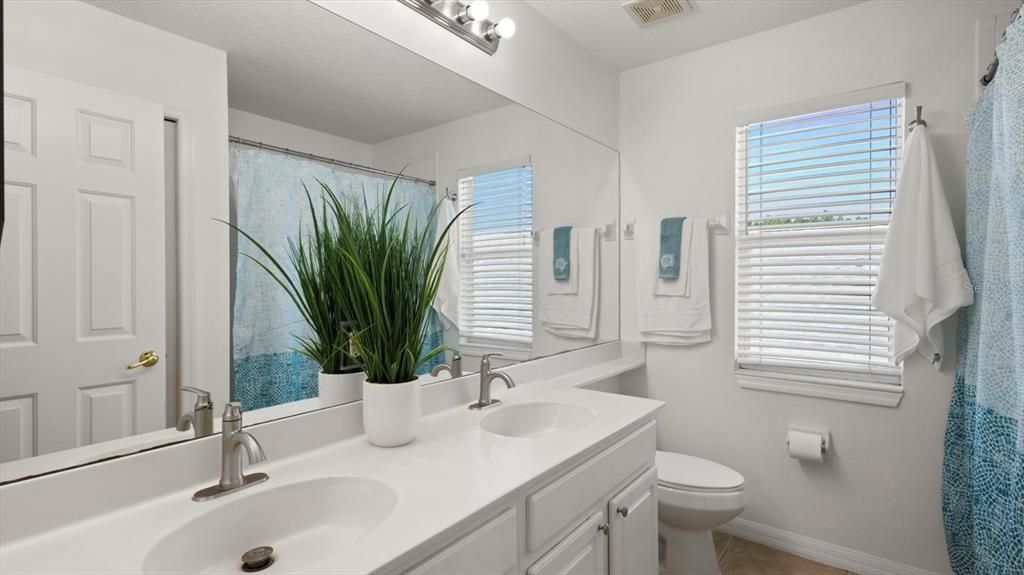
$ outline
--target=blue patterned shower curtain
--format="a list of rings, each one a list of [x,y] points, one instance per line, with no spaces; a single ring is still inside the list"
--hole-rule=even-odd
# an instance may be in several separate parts
[[[1024,20],[1017,18],[997,51],[1000,63],[996,79],[986,88],[968,117],[969,133],[967,176],[966,267],[975,289],[975,304],[963,311],[960,321],[958,369],[947,423],[943,485],[943,505],[948,551],[956,575],[1024,575]]]
[[[233,400],[241,402],[245,411],[318,396],[317,374],[320,367],[296,350],[295,335],[305,335],[309,329],[294,305],[281,288],[254,262],[237,254],[259,254],[244,236],[237,235],[233,297]],[[362,200],[364,189],[371,208],[392,183],[390,178],[346,171],[341,168],[307,159],[233,143],[231,181],[235,223],[262,243],[288,270],[288,246],[309,223],[308,206],[303,183],[315,194],[319,193],[318,179],[340,196]],[[408,205],[417,225],[426,225],[436,199],[434,186],[402,179],[396,189],[394,205]],[[442,344],[443,329],[432,310],[425,348],[431,349]],[[424,373],[444,358],[436,357],[433,362],[420,368]]]

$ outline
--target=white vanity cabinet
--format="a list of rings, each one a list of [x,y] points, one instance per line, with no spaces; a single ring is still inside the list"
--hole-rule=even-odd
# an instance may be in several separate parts
[[[596,511],[527,570],[527,575],[567,574],[578,575],[656,575],[658,570],[657,507],[656,501],[657,485],[656,468],[650,467],[639,477],[607,501],[607,510]]]
[[[606,575],[608,571],[608,528],[604,511],[599,511],[592,515],[527,570],[527,575]]]
[[[512,575],[516,573],[517,557],[516,535],[517,525],[515,509],[507,509],[472,532],[437,553],[433,557],[410,571],[410,575],[442,575],[465,574],[494,575]]]
[[[610,574],[615,575],[629,575],[654,574],[658,572],[657,477],[657,470],[653,467],[611,499],[608,506],[609,528],[609,554]]]
[[[511,573],[530,575],[657,575],[658,567],[655,449],[655,423],[651,421],[616,441],[596,455],[573,467],[556,473],[539,487],[527,488],[475,529],[444,546],[427,560],[408,571],[417,575],[506,575]]]

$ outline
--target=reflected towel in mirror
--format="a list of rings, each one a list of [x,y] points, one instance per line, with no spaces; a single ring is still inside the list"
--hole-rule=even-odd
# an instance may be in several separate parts
[[[570,277],[575,276],[579,286],[576,293],[559,293],[555,287],[555,283],[572,283],[570,282],[556,282],[552,273],[547,271],[551,269],[549,258],[553,257],[553,248],[545,240],[551,241],[552,237],[551,233],[542,235],[542,242],[539,248],[542,260],[540,278],[540,315],[541,323],[546,331],[564,337],[593,339],[597,332],[597,308],[600,272],[599,247],[596,228],[575,228],[572,235],[577,244],[577,262]]]

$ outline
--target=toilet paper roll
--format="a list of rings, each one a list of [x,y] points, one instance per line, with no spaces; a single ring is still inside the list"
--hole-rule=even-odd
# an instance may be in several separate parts
[[[822,435],[818,433],[809,432],[794,430],[789,430],[788,435],[788,448],[789,456],[795,459],[809,461],[821,462],[824,456],[823,441]]]

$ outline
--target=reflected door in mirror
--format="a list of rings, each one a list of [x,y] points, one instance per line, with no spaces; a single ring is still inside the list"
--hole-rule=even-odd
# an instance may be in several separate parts
[[[6,221],[0,248],[0,458],[8,461],[123,437],[165,427],[165,363],[158,360],[165,343],[163,110],[159,104],[5,64],[5,164],[4,201]],[[152,349],[157,356],[139,357]]]

